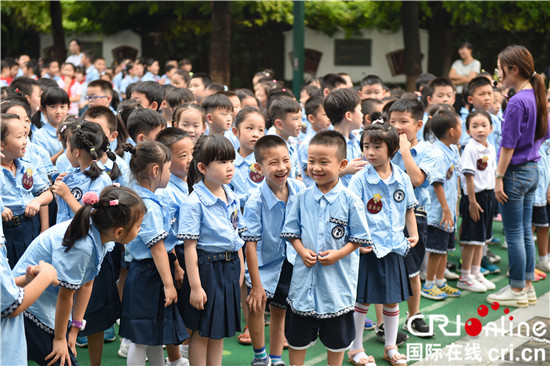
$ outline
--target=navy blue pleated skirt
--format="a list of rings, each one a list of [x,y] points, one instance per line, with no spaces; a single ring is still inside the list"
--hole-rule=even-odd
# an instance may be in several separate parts
[[[240,331],[240,288],[239,284],[240,268],[240,262],[237,252],[227,252],[231,260],[217,260],[218,256],[223,256],[223,253],[211,253],[198,250],[198,262],[201,285],[207,296],[207,300],[204,310],[199,310],[190,305],[190,288],[186,270],[182,292],[182,303],[180,307],[185,323],[188,328],[198,332],[201,337],[220,339],[233,336]]]
[[[412,293],[404,260],[402,256],[395,253],[390,253],[382,258],[377,258],[373,251],[366,254],[360,254],[360,262],[357,293],[357,302],[361,303],[376,304],[390,304],[399,303],[408,299]]]
[[[19,259],[33,240],[40,234],[40,223],[39,214],[32,217],[28,217],[21,215],[16,216],[11,220],[7,222],[3,222],[3,231],[6,242],[6,246],[8,262],[11,268],[13,269]]]
[[[164,285],[152,259],[137,261],[131,261],[124,288],[119,336],[129,339],[134,343],[155,346],[169,344],[179,344],[189,337],[185,325],[175,303],[165,308]],[[172,275],[174,270],[173,265],[174,258],[170,257],[170,263]]]
[[[107,329],[113,325],[120,316],[121,312],[121,304],[116,283],[117,279],[117,272],[115,266],[115,262],[113,252],[108,252],[103,260],[101,268],[94,280],[92,292],[90,298],[84,317],[87,323],[84,331],[79,331],[79,336],[85,336],[98,333]],[[117,265],[121,261],[118,259]]]

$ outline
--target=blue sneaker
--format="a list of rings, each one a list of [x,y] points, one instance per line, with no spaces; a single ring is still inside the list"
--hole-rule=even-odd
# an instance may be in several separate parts
[[[367,318],[366,317],[364,328],[367,330],[371,330],[375,328],[375,325],[371,319]]]
[[[87,348],[88,344],[87,340],[87,336],[77,336],[76,345],[77,346],[83,348]]]
[[[483,271],[481,271],[484,275],[487,274],[496,274],[500,273],[500,268],[491,262],[489,258],[486,256],[485,256],[482,258],[481,267],[487,269],[487,273],[483,273]]]
[[[115,329],[114,331],[114,326],[111,326],[111,327],[104,331],[104,342],[108,343],[112,342],[116,340]]]
[[[424,283],[421,290],[421,296],[429,299],[436,300],[442,300],[447,299],[448,295],[440,290],[435,284],[428,288]]]

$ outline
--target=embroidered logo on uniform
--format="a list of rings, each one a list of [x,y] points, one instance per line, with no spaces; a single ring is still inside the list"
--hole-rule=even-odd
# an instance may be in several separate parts
[[[393,195],[394,200],[397,202],[402,202],[405,197],[405,194],[403,190],[396,190]]]
[[[25,172],[22,177],[22,184],[25,189],[31,189],[33,186],[33,172],[31,168],[28,168]]]
[[[76,200],[80,201],[81,197],[82,199],[83,194],[82,190],[78,187],[76,187],[71,190],[72,195],[74,196]]]
[[[482,171],[486,169],[488,165],[488,160],[489,160],[488,156],[483,156],[483,157],[477,160],[476,165],[478,170]]]
[[[334,227],[331,232],[333,238],[335,239],[339,239],[343,237],[345,233],[345,230],[343,226],[339,225],[338,225]]]
[[[454,165],[451,165],[451,166],[448,170],[446,174],[446,178],[450,180],[453,175],[454,169]]]
[[[373,197],[373,198],[368,201],[367,206],[367,211],[372,214],[376,214],[380,212],[382,209],[383,204],[382,201],[382,196],[378,193],[376,193]]]
[[[231,214],[230,220],[234,230],[237,230],[238,224],[238,209],[234,209],[236,210]]]
[[[264,175],[256,169],[255,164],[252,164],[250,167],[249,176],[250,180],[255,183],[257,184],[261,183],[264,179]]]

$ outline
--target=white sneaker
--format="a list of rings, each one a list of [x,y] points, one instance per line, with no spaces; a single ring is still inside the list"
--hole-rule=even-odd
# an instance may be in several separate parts
[[[528,307],[529,303],[526,291],[516,292],[512,291],[511,287],[508,285],[497,292],[492,294],[488,295],[486,299],[489,303],[498,302],[501,306],[520,307]]]
[[[486,292],[487,288],[483,284],[476,280],[474,276],[470,274],[467,278],[464,278],[460,277],[460,278],[457,282],[457,288],[461,289],[462,290],[467,290],[473,292]]]
[[[188,359],[181,357],[177,360],[172,362],[168,361],[168,358],[166,358],[166,366],[189,366],[189,362]]]
[[[444,273],[444,277],[448,280],[457,280],[461,277],[457,274],[452,272],[446,268]]]
[[[544,261],[542,262],[538,262],[535,267],[537,269],[544,272],[550,272],[550,261]]]
[[[523,292],[525,292],[527,296],[529,304],[530,305],[535,305],[537,301],[537,298],[535,290],[533,286],[532,286],[528,288],[525,288]]]
[[[496,289],[496,285],[491,281],[485,278],[483,274],[480,273],[474,277],[480,283],[485,286],[488,291],[494,290]]]
[[[122,358],[127,358],[128,354],[129,347],[131,342],[129,339],[122,338],[121,341],[121,343],[118,352],[118,356]]]
[[[187,345],[183,345],[183,344],[179,346],[181,356],[186,359],[189,359],[189,346]]]

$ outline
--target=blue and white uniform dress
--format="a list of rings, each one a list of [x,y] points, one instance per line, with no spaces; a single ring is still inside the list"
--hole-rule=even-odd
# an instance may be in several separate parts
[[[281,237],[287,239],[297,238],[301,240],[304,247],[318,253],[328,250],[338,250],[350,242],[370,246],[372,242],[361,199],[339,182],[332,190],[324,194],[315,186],[302,190],[287,207],[286,217]],[[318,262],[311,268],[306,267],[301,258],[296,256],[288,299],[291,311],[301,316],[309,316],[324,319],[336,317],[353,311],[356,297],[359,256],[358,249],[330,266],[324,266]]]
[[[82,171],[80,167],[73,167],[68,170],[67,175],[63,178],[63,182],[67,185],[75,199],[82,204],[81,198],[86,192],[95,191],[99,197],[104,188],[113,184],[107,173],[104,170],[94,181],[83,172],[89,170],[89,166],[86,170]],[[59,223],[73,218],[75,213],[71,210],[66,202],[62,198],[57,197],[58,208],[57,217],[57,222]],[[100,168],[104,169],[99,161],[98,164]]]
[[[208,298],[204,310],[199,310],[190,305],[189,300],[191,291],[186,273],[183,286],[184,316],[185,324],[191,329],[199,332],[199,336],[217,339],[231,337],[240,330],[240,290],[239,281],[241,266],[238,254],[244,243],[239,236],[239,231],[244,231],[239,202],[231,189],[227,186],[223,186],[227,199],[227,203],[212,194],[210,190],[201,181],[193,186],[193,190],[183,208],[188,220],[182,220],[181,236],[182,240],[197,240],[198,267],[202,287]]]
[[[41,166],[39,169],[44,171],[45,173],[50,179],[55,180],[55,178],[59,173],[58,169],[54,166],[52,162],[48,152],[43,147],[32,142],[28,139],[26,150],[28,154],[31,154],[26,160],[34,162],[42,162]]]
[[[261,281],[270,305],[285,309],[293,266],[296,257],[296,253],[292,245],[285,240],[280,238],[280,234],[283,228],[287,204],[276,197],[265,180],[259,187],[253,191],[245,207],[243,216],[247,231],[242,232],[241,237],[246,242],[257,242],[257,251],[258,267]],[[295,198],[296,194],[306,188],[302,182],[288,178],[287,182],[289,203]],[[252,286],[247,266],[245,262],[245,279],[248,289]]]
[[[254,165],[256,160],[253,152],[244,159],[237,151],[235,161],[234,159],[235,170],[233,178],[229,184],[229,186],[235,193],[239,200],[241,209],[243,209],[252,191],[256,188],[258,188],[264,179],[264,175],[257,170]]]
[[[405,264],[404,257],[409,251],[410,245],[404,235],[407,210],[412,209],[416,206],[417,202],[409,176],[396,165],[391,163],[392,175],[386,180],[381,179],[373,165],[368,165],[351,179],[349,188],[360,196],[364,203],[363,208],[372,234],[373,252],[360,255],[359,280],[357,291],[357,302],[363,303],[388,304],[398,303],[408,299],[412,293]]]
[[[1,314],[0,341],[0,364],[5,365],[27,365],[27,345],[25,335],[24,320],[22,314],[13,318],[9,318],[22,303],[25,295],[25,290],[15,284],[14,278],[7,260],[3,243],[0,244],[1,249],[0,258],[0,310]]]
[[[532,225],[540,227],[548,227],[550,222],[550,205],[547,200],[547,193],[550,188],[550,139],[546,139],[540,146],[539,151],[541,158],[537,164],[537,166],[539,173],[539,182],[536,189],[533,204],[533,214]]]
[[[134,343],[155,346],[167,344],[179,344],[187,338],[188,334],[180,314],[175,303],[165,307],[164,285],[152,257],[151,248],[168,237],[170,228],[168,215],[164,215],[165,207],[158,196],[149,190],[137,184],[132,187],[145,203],[147,210],[142,222],[139,234],[133,241],[126,245],[126,249],[132,256],[124,289],[120,327],[120,336],[129,339]],[[166,248],[170,264],[170,268],[173,278],[175,257],[171,252],[172,248]]]
[[[32,138],[32,142],[42,147],[49,153],[50,157],[54,156],[56,154],[63,149],[62,143],[58,138],[56,128],[49,123],[44,123],[43,127],[33,132]]]
[[[49,362],[43,360],[52,350],[52,343],[54,336],[57,299],[60,287],[72,290],[78,290],[83,285],[92,280],[98,273],[105,256],[114,246],[113,242],[102,244],[99,230],[90,222],[90,229],[86,236],[77,240],[69,250],[62,243],[66,231],[71,221],[67,221],[49,228],[34,240],[19,261],[13,270],[14,277],[24,275],[28,266],[37,264],[41,260],[51,264],[56,268],[59,283],[58,288],[50,285],[34,303],[24,312],[28,359],[32,360],[41,365],[45,365]],[[76,365],[76,359],[69,349],[72,361]]]
[[[42,193],[49,189],[50,185],[48,178],[34,167],[34,163],[23,158],[14,159],[16,170],[15,178],[8,169],[2,167],[3,182],[2,187],[2,195],[3,205],[11,210],[13,214],[13,219],[7,222],[2,222],[3,230],[6,242],[7,256],[9,264],[13,268],[28,246],[40,233],[40,221],[38,212],[34,217],[28,217],[24,214],[27,204]]]

